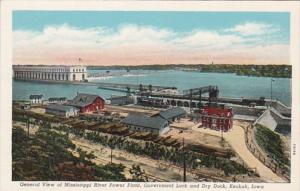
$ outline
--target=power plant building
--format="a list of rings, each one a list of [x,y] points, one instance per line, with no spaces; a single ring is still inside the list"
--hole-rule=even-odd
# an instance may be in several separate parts
[[[42,66],[24,65],[13,65],[13,70],[14,78],[16,79],[23,80],[27,80],[48,81],[85,81],[87,78],[87,68],[83,66],[64,66],[46,65]]]

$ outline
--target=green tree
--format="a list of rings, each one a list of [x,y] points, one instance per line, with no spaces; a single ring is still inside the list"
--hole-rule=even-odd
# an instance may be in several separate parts
[[[139,165],[132,165],[132,168],[130,169],[130,173],[132,176],[132,181],[141,182],[146,182],[148,181],[148,177],[145,174],[145,170],[142,170]]]

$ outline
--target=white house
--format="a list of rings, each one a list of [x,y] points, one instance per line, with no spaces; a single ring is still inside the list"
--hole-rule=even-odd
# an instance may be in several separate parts
[[[29,97],[31,105],[32,104],[42,104],[42,101],[43,95],[30,95]]]

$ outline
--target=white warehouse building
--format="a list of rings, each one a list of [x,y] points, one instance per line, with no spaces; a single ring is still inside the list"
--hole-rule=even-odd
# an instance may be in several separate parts
[[[13,74],[15,79],[25,80],[52,81],[85,81],[87,78],[87,68],[84,66],[64,66],[46,65],[42,66],[24,65],[13,65]]]
[[[45,111],[48,114],[57,115],[65,117],[69,118],[67,117],[77,116],[79,111],[79,109],[75,107],[66,105],[53,104],[49,104],[51,105],[46,106]]]

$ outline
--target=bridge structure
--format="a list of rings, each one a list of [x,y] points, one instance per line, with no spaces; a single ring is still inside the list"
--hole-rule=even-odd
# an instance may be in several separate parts
[[[203,107],[202,106],[201,102],[202,100],[202,94],[206,94],[207,93],[209,94],[208,101],[209,102],[213,102],[211,101],[217,102],[218,100],[219,90],[217,86],[206,86],[202,87],[185,90],[183,92],[183,96],[188,97],[189,97],[190,101],[190,110],[192,110],[193,97],[196,95],[199,101],[199,108]]]
[[[197,109],[201,108],[202,104],[210,102],[208,97],[202,98],[201,102],[199,99],[195,98],[191,99],[182,95],[177,95],[173,97],[169,97],[164,95],[158,96],[157,94],[154,96],[145,97],[144,99],[150,100],[151,98],[155,103],[159,103],[159,102],[169,106],[176,107],[184,107],[192,109]],[[226,101],[226,98],[222,98],[219,100],[221,104],[222,102],[223,104],[222,100],[225,99]]]
[[[160,100],[168,105],[173,106],[185,107],[194,108],[199,108],[202,106],[202,102],[206,103],[207,102],[216,102],[233,104],[249,106],[249,105],[254,103],[258,106],[265,106],[266,102],[265,98],[233,98],[219,97],[219,90],[217,86],[207,86],[196,88],[184,90],[182,94],[175,94],[161,93],[157,91],[169,89],[176,90],[178,88],[171,86],[157,86],[149,84],[149,85],[142,84],[136,85],[138,84],[128,84],[110,83],[88,82],[89,84],[93,84],[97,85],[99,89],[103,89],[131,93],[139,93],[142,97],[143,95],[150,99],[155,99]],[[203,96],[203,94],[208,94],[208,96]]]
[[[261,98],[236,98],[222,97],[218,97],[217,101],[221,103],[226,103],[240,105],[248,106],[252,103],[255,103],[257,107],[258,106],[265,106],[268,101],[267,99]],[[191,98],[190,95],[176,94],[178,95],[171,94],[151,93],[150,96],[154,98],[166,99],[171,100],[183,101],[187,102],[195,102],[199,103],[200,101],[200,95],[193,95]],[[201,102],[209,102],[209,96],[201,96]],[[193,103],[191,104],[194,105]]]

